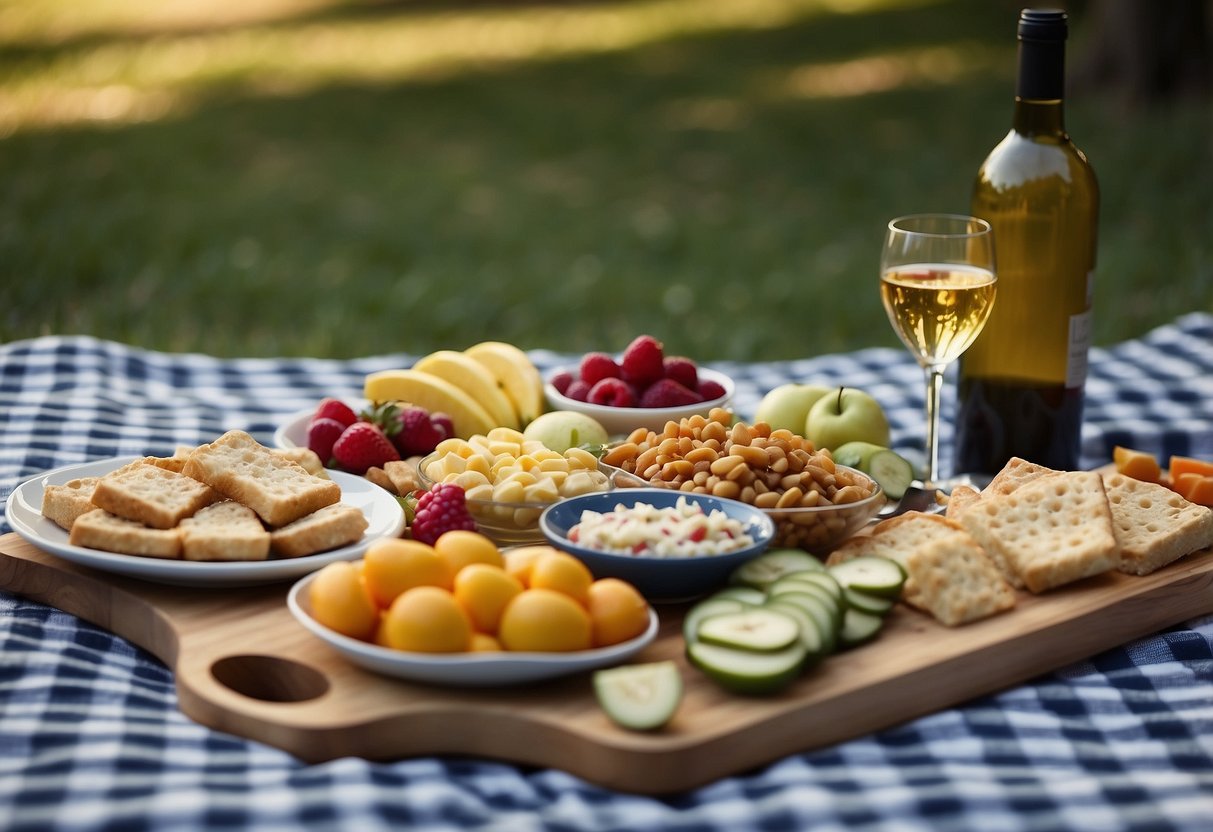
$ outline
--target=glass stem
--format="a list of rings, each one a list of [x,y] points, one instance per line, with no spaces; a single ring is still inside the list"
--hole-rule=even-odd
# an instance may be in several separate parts
[[[935,485],[939,477],[939,407],[945,367],[940,365],[930,365],[925,369],[926,387],[926,415],[927,427],[925,455],[926,459],[925,484],[929,486]]]

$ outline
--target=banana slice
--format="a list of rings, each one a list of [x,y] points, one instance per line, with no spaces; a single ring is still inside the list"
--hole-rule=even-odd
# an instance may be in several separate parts
[[[485,408],[460,388],[440,377],[410,369],[382,371],[368,375],[364,383],[364,397],[373,402],[400,401],[415,404],[432,412],[441,411],[451,416],[457,437],[468,439],[477,434],[486,434],[498,424]]]
[[[436,376],[460,388],[483,407],[494,420],[495,425],[520,430],[519,415],[511,400],[498,385],[496,377],[479,362],[464,353],[452,350],[439,350],[420,359],[413,366],[413,370]]]
[[[546,410],[542,378],[538,370],[522,350],[508,342],[486,341],[465,349],[465,354],[482,364],[495,378],[499,387],[514,403],[521,427],[525,428],[527,424]]]

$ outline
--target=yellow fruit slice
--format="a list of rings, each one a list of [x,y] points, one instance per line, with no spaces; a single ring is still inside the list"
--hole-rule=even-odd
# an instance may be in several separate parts
[[[450,416],[457,436],[466,440],[477,434],[487,434],[497,423],[483,407],[460,388],[441,378],[425,373],[407,369],[381,371],[367,376],[364,385],[364,397],[375,403],[394,401],[413,403],[432,412],[441,411]]]
[[[486,367],[495,378],[499,386],[513,402],[519,417],[521,428],[546,410],[542,378],[538,370],[522,350],[507,342],[487,341],[471,346],[463,352]]]
[[[487,410],[497,426],[509,427],[516,430],[520,428],[518,414],[511,400],[498,385],[496,377],[482,364],[463,353],[451,350],[439,350],[422,358],[415,363],[412,369],[439,377],[461,389]]]

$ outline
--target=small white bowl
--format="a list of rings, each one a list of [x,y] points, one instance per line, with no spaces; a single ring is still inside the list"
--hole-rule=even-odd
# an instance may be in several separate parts
[[[735,386],[731,378],[724,374],[708,368],[698,367],[698,374],[701,379],[716,381],[726,392],[719,398],[684,406],[664,408],[612,407],[581,402],[561,395],[549,381],[560,370],[571,372],[576,378],[578,367],[560,367],[548,375],[544,390],[549,409],[571,411],[587,415],[599,422],[612,437],[625,436],[638,427],[659,431],[663,430],[668,421],[677,421],[696,414],[707,415],[711,409],[718,407],[728,407],[735,393]]]

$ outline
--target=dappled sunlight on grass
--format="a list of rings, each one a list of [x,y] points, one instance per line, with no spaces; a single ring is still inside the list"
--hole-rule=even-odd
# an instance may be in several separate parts
[[[1003,58],[1003,53],[973,45],[940,45],[870,55],[839,62],[806,64],[791,71],[782,86],[782,93],[795,98],[838,98],[887,92],[910,86],[950,85],[965,76],[996,69]]]
[[[252,0],[223,12],[201,13],[198,4],[177,0],[164,5],[102,2],[79,18],[61,13],[69,4],[34,0],[29,8],[16,3],[0,10],[0,42],[23,48],[28,58],[11,60],[0,109],[0,134],[37,126],[93,121],[138,122],[191,111],[207,94],[234,87],[260,95],[292,95],[340,82],[391,83],[484,71],[513,64],[629,50],[666,39],[696,37],[725,31],[775,28],[822,13],[855,13],[907,6],[907,0],[642,0],[596,4],[548,5],[513,4],[410,8],[407,3],[384,7],[373,15],[318,0]],[[720,125],[733,117],[723,109],[698,106],[676,116],[697,125]]]

